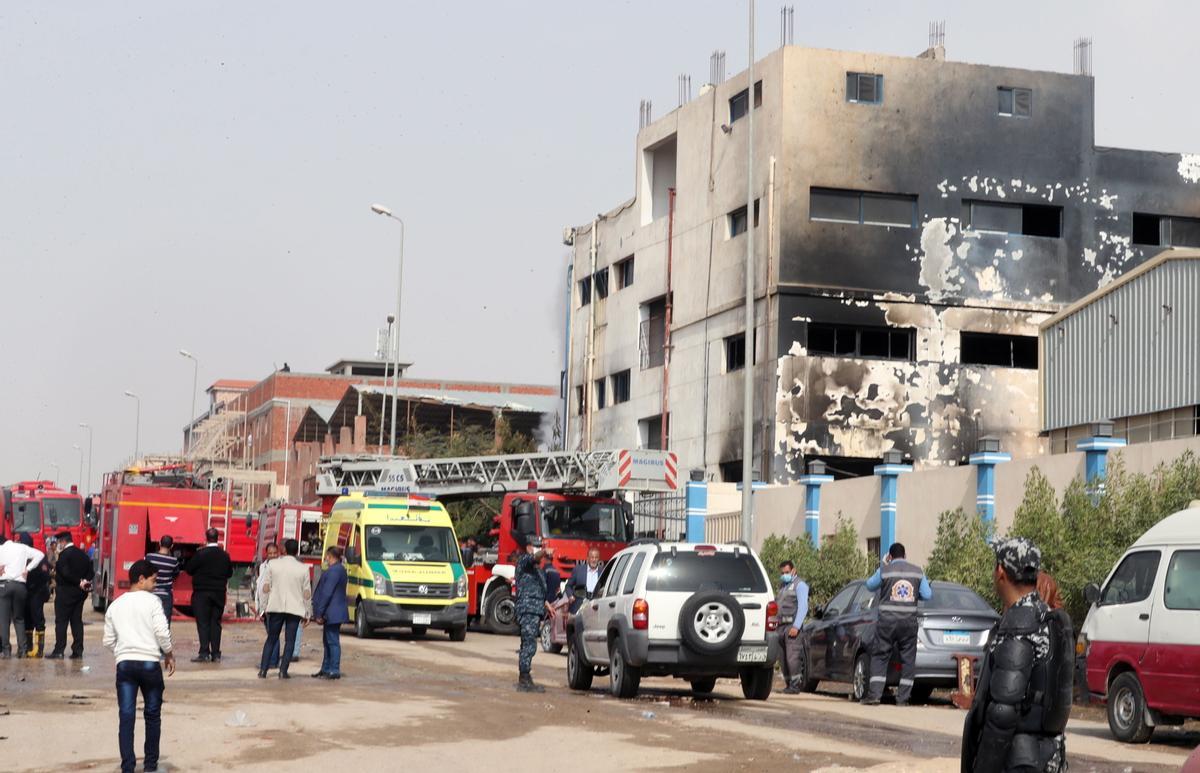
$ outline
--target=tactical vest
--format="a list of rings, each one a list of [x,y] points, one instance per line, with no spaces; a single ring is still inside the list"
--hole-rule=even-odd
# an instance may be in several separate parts
[[[918,566],[903,559],[895,559],[881,567],[882,582],[879,593],[879,612],[895,615],[916,615],[918,596],[920,584],[924,576],[923,570]]]
[[[795,619],[798,608],[798,603],[795,592],[795,580],[782,586],[776,599],[778,608],[779,622],[781,630],[784,626],[791,626],[797,622]]]
[[[1075,651],[1073,631],[1070,619],[1062,609],[1048,611],[1037,619],[1037,628],[1046,623],[1050,636],[1050,646],[1048,658],[1034,665],[1031,675],[1016,732],[1044,735],[1057,735],[1064,732],[1072,705]]]

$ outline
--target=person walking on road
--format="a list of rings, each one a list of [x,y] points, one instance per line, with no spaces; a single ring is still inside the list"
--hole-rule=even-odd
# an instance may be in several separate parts
[[[781,666],[782,672],[786,685],[784,692],[788,694],[797,694],[801,692],[802,681],[804,677],[802,665],[804,653],[804,646],[800,634],[803,623],[808,613],[809,585],[797,576],[793,561],[785,560],[779,565],[781,586],[777,595],[779,622],[778,634],[782,651],[784,655]]]
[[[866,589],[879,592],[879,615],[872,647],[871,672],[868,688],[861,703],[868,705],[879,705],[886,683],[887,675],[893,653],[898,651],[901,669],[901,675],[896,695],[896,706],[906,706],[910,701],[914,678],[918,629],[918,601],[932,598],[932,590],[922,568],[907,561],[905,547],[900,543],[893,543],[877,572],[866,582]]]
[[[572,598],[569,610],[571,614],[575,614],[586,599],[591,599],[597,585],[600,573],[604,570],[598,549],[593,547],[588,549],[586,562],[574,566],[566,587],[566,591]]]
[[[964,722],[961,761],[962,773],[1035,773],[1060,773],[1067,769],[1064,732],[1071,708],[1073,690],[1074,636],[1069,617],[1062,609],[1050,609],[1038,592],[1041,551],[1026,538],[1012,538],[992,543],[997,558],[992,579],[1005,611],[989,635],[974,700]]]
[[[50,599],[50,565],[47,557],[43,557],[42,561],[29,571],[26,578],[26,604],[24,617],[26,630],[25,644],[28,658],[41,658],[45,651],[45,637],[46,629],[45,606]],[[20,542],[29,548],[33,548],[32,535],[23,532],[20,536]]]
[[[132,773],[135,769],[134,731],[138,692],[142,695],[145,732],[143,770],[155,772],[158,768],[161,727],[161,710],[164,690],[163,665],[168,677],[174,673],[175,662],[170,631],[160,598],[154,592],[156,580],[156,568],[144,559],[133,563],[129,570],[130,590],[110,604],[105,617],[103,645],[113,650],[116,663],[116,683],[119,723],[119,744],[122,773]]]
[[[546,575],[541,568],[543,558],[553,556],[553,551],[543,547],[541,537],[536,535],[513,535],[518,537],[518,542],[525,542],[525,554],[519,557],[515,570],[515,579],[517,591],[516,606],[520,635],[518,692],[544,692],[544,688],[534,683],[531,674],[532,660],[536,652],[541,622],[545,616],[554,614],[553,608],[547,601]]]
[[[208,528],[205,533],[206,545],[197,551],[187,563],[185,570],[192,578],[192,610],[196,623],[199,642],[199,653],[191,662],[219,662],[221,657],[222,619],[225,607],[228,582],[232,575],[232,563],[228,554],[218,543],[220,533],[214,528]]]
[[[311,676],[315,678],[341,679],[340,662],[340,626],[349,622],[346,593],[347,573],[342,562],[343,553],[340,547],[332,546],[326,550],[326,568],[319,579],[313,595],[313,618],[322,625],[323,641],[323,657],[320,669]]]
[[[7,540],[0,535],[0,659],[12,658],[13,643],[9,638],[10,627],[15,628],[17,657],[24,658],[29,650],[26,639],[27,578],[44,559],[43,553],[21,542]]]
[[[272,653],[279,651],[279,639],[281,631],[285,633],[285,641],[279,663],[279,679],[290,679],[288,671],[293,656],[297,629],[302,621],[306,621],[312,616],[310,607],[312,595],[309,567],[297,559],[299,544],[295,539],[289,539],[284,542],[285,555],[264,565],[265,578],[263,584],[263,590],[266,595],[267,637],[263,647],[258,678],[266,678]]]
[[[64,657],[68,626],[71,632],[72,644],[70,659],[79,659],[83,657],[84,637],[82,614],[87,594],[91,591],[95,565],[85,552],[73,544],[71,532],[65,530],[56,535],[60,550],[54,566],[55,582],[55,646],[47,658],[60,660]]]
[[[164,535],[159,539],[158,549],[154,552],[146,555],[145,560],[155,567],[156,571],[157,583],[153,592],[162,602],[165,617],[170,625],[173,609],[173,590],[174,584],[182,569],[180,559],[172,554],[174,539],[169,535]]]

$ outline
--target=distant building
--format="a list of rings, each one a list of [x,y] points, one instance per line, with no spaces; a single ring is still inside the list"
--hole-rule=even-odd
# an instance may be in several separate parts
[[[1200,244],[1200,157],[1094,146],[1094,81],[1092,77],[945,61],[940,47],[914,58],[787,46],[757,62],[753,85],[744,71],[640,129],[635,142],[635,197],[565,235],[572,248],[568,447],[670,446],[685,465],[717,479],[741,480],[743,367],[755,368],[754,467],[756,480],[794,482],[811,459],[823,459],[836,473],[867,474],[886,451],[897,450],[921,465],[962,464],[983,436],[999,436],[1003,449],[1021,457],[1044,450],[1038,413],[1038,324],[1169,246]],[[744,266],[748,222],[755,223],[755,335],[744,340]],[[755,204],[747,211],[747,115],[754,114]]]

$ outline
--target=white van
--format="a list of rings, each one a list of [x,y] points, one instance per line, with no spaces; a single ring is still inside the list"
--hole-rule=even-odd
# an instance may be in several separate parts
[[[1140,743],[1148,741],[1156,725],[1180,724],[1185,718],[1200,718],[1200,501],[1194,501],[1189,508],[1169,516],[1148,530],[1117,563],[1101,587],[1093,584],[1084,589],[1085,598],[1092,605],[1081,630],[1079,645],[1086,658],[1086,683],[1091,696],[1106,702],[1110,730],[1119,741]]]

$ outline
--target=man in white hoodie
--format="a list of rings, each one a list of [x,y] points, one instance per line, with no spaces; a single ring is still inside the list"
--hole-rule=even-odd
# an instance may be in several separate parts
[[[162,701],[164,689],[163,665],[168,676],[174,674],[175,662],[170,631],[161,600],[153,593],[156,582],[156,569],[151,563],[139,559],[129,569],[130,590],[110,604],[105,619],[103,645],[113,650],[116,662],[116,683],[119,718],[119,743],[122,773],[131,773],[135,770],[134,733],[137,698],[140,689],[144,705],[143,715],[146,727],[143,770],[149,773],[158,769]]]

